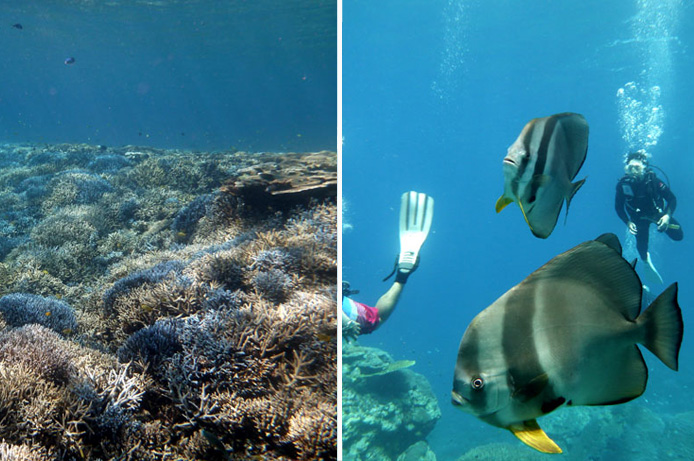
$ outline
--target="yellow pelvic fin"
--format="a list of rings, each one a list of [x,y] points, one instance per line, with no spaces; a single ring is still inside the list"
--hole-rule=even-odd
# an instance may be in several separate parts
[[[509,426],[508,429],[520,440],[527,445],[541,452],[546,453],[558,454],[562,452],[561,448],[551,439],[546,434],[539,426],[536,420],[532,419]]]
[[[532,225],[530,224],[525,211],[523,207],[522,203],[519,199],[518,203],[521,210],[524,218],[530,229],[533,230]]]
[[[503,209],[509,204],[513,202],[513,199],[506,197],[502,195],[497,201],[496,204],[495,209],[497,213],[498,213]]]

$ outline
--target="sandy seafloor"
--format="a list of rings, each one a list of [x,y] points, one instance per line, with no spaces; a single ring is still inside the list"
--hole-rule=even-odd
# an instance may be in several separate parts
[[[0,144],[0,460],[110,459],[127,460],[274,459],[336,459],[336,451],[336,173],[336,154],[331,152],[303,153],[192,152],[129,146],[118,148],[79,144]]]

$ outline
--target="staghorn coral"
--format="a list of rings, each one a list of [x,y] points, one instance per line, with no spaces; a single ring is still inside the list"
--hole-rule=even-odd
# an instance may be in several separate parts
[[[36,324],[34,324],[0,333],[0,362],[8,364],[18,364],[34,375],[56,384],[62,384],[67,383],[75,371],[71,361],[71,354],[62,345],[59,336],[53,331]]]
[[[269,269],[271,270],[258,272],[253,278],[251,284],[257,290],[268,299],[274,302],[279,303],[286,299],[296,284],[292,277],[279,269]]]
[[[94,215],[91,207],[81,205],[79,206],[70,206],[51,214],[35,226],[32,230],[30,235],[33,243],[46,247],[58,247],[63,245],[68,242],[75,242],[84,245],[95,239],[99,217]]]
[[[136,272],[120,279],[105,293],[103,298],[104,304],[107,309],[113,309],[113,306],[117,299],[127,294],[134,289],[146,285],[151,285],[159,282],[171,274],[176,275],[183,269],[184,265],[181,261],[166,261],[148,269]]]
[[[45,447],[52,454],[51,458],[55,459],[58,445],[65,451],[78,454],[85,428],[85,420],[90,406],[75,397],[68,388],[45,380],[37,376],[18,363],[10,364],[3,361],[0,365],[0,412],[5,416],[0,424],[0,436],[7,443],[20,444],[27,440]]]
[[[36,324],[2,333],[6,354],[0,358],[0,413],[14,415],[0,422],[0,436],[13,450],[32,439],[31,449],[48,459],[198,460],[217,459],[336,459],[336,229],[336,199],[328,186],[312,197],[309,186],[295,199],[278,199],[254,210],[242,195],[216,190],[221,183],[232,181],[238,187],[252,178],[238,172],[277,158],[310,164],[311,155],[224,153],[204,155],[131,146],[119,148],[80,145],[0,147],[0,153],[18,164],[13,170],[0,171],[0,202],[7,205],[0,214],[0,236],[16,239],[0,266],[3,291],[57,296],[75,307],[80,331],[67,340]]]
[[[6,442],[0,442],[0,459],[4,461],[47,461],[50,459],[45,449],[39,446],[28,444],[15,445],[6,443]]]
[[[198,222],[207,212],[208,207],[214,199],[214,194],[206,194],[196,198],[191,202],[180,209],[174,218],[171,227],[179,242],[187,241],[193,233]]]
[[[53,177],[48,183],[49,195],[42,203],[42,208],[48,213],[55,209],[68,205],[85,205],[94,203],[100,199],[104,194],[113,190],[112,185],[104,179],[90,172],[79,170],[70,170],[61,172]]]
[[[317,401],[310,393],[299,396],[315,402],[312,406],[305,405],[289,417],[289,427],[284,439],[293,443],[297,451],[298,457],[302,459],[322,459],[330,457],[333,448],[330,441],[337,437],[337,423],[333,416],[333,404],[330,400]]]
[[[77,324],[73,308],[62,300],[24,293],[14,293],[0,297],[0,311],[3,315],[5,322],[10,325],[16,327],[28,324],[39,324],[60,333],[67,334],[76,331]]]
[[[180,322],[174,319],[163,319],[158,321],[153,325],[139,330],[127,339],[127,340],[118,350],[117,354],[120,361],[126,363],[134,360],[151,365],[153,369],[157,369],[163,361],[181,350],[181,346],[178,331],[178,326]]]
[[[121,169],[132,165],[132,162],[128,158],[123,155],[111,154],[106,154],[97,156],[87,164],[87,168],[97,173],[106,173],[113,174]]]

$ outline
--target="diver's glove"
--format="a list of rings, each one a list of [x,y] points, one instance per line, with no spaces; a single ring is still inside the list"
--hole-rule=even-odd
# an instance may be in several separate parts
[[[351,320],[346,320],[348,321],[343,321],[342,326],[342,336],[343,340],[351,341],[355,341],[361,333],[361,327],[359,323],[355,321]]]
[[[631,234],[636,235],[638,231],[638,229],[635,223],[631,221],[628,221],[627,226]]]
[[[669,227],[670,220],[670,216],[669,214],[665,214],[658,220],[657,225],[657,230],[660,232],[666,231]]]
[[[393,271],[389,275],[382,280],[385,281],[392,277],[395,273],[395,282],[403,284],[407,282],[408,277],[418,268],[420,259],[419,260],[419,255],[413,264],[399,264],[399,254],[396,258]]]
[[[349,297],[355,294],[359,294],[359,290],[352,289],[350,283],[347,281],[343,281],[342,284],[342,297]]]

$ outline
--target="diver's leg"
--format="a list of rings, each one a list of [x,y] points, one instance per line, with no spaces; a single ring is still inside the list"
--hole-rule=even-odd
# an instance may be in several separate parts
[[[649,231],[650,221],[642,220],[633,220],[637,227],[637,232],[635,236],[636,240],[637,249],[640,257],[644,262],[648,260]]]
[[[683,239],[683,231],[679,222],[675,218],[670,218],[670,226],[665,232],[671,239],[675,241],[679,241]]]
[[[649,237],[649,230],[650,222],[645,220],[636,221],[637,229],[636,239],[638,251],[645,269],[644,276],[649,283],[657,283],[662,284],[663,280],[655,266],[648,251]]]

